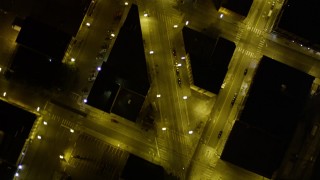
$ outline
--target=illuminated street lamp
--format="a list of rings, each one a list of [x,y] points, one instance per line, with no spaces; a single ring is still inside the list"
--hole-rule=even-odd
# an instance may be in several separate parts
[[[183,99],[187,100],[185,99],[189,98],[187,96],[183,96]]]
[[[144,17],[149,17],[148,13],[144,12]]]
[[[3,68],[0,68],[0,73],[2,69]]]
[[[42,123],[45,125],[47,125],[47,122],[45,121]]]
[[[162,130],[165,131],[166,131],[166,127],[163,127]]]
[[[84,99],[83,102],[86,103],[87,103],[87,99]]]
[[[222,14],[220,14],[220,18],[223,18],[224,15]]]
[[[174,28],[178,28],[178,25],[175,24],[173,27]]]
[[[101,67],[97,67],[97,71],[101,71]]]
[[[71,62],[75,62],[75,58],[71,58]]]
[[[125,2],[126,7],[128,4],[128,2]]]
[[[71,131],[69,132],[74,133],[74,130],[72,129],[69,130]]]
[[[154,51],[152,50],[150,50],[149,54],[154,54]]]
[[[159,98],[162,96],[159,94],[157,94],[156,97]]]
[[[185,25],[188,25],[189,23],[189,21],[186,21]]]
[[[19,173],[17,171],[15,174],[15,177],[19,177]]]
[[[40,111],[40,107],[37,107],[37,111],[39,112]]]
[[[181,60],[184,60],[186,58],[183,56],[182,55]]]
[[[91,25],[88,21],[86,24],[87,27],[90,27]]]
[[[3,94],[4,98],[6,96],[6,92],[4,92]]]
[[[64,159],[64,156],[63,155],[59,155],[59,157],[60,159]]]
[[[39,140],[42,139],[42,138],[39,134],[37,137]]]
[[[115,34],[113,33],[109,34],[113,37],[115,37]]]
[[[190,134],[193,134],[193,131],[191,130],[190,129],[188,133]]]

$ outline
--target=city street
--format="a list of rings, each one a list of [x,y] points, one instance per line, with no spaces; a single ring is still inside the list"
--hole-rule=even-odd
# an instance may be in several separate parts
[[[210,0],[198,1],[185,0],[184,3],[174,0],[145,1],[139,0],[130,3],[126,7],[122,1],[112,1],[98,0],[92,14],[86,16],[73,44],[67,53],[64,61],[76,68],[74,81],[70,83],[70,90],[66,92],[50,92],[21,83],[6,80],[3,73],[9,66],[9,59],[14,49],[17,32],[6,29],[0,31],[0,40],[4,46],[0,48],[1,54],[0,69],[0,95],[8,101],[18,105],[30,111],[41,114],[32,140],[26,142],[28,148],[23,160],[23,168],[20,172],[21,179],[40,179],[57,178],[69,174],[76,179],[81,177],[91,179],[117,178],[125,164],[130,152],[156,164],[163,166],[167,172],[177,176],[181,179],[264,179],[261,176],[220,160],[220,156],[233,125],[243,107],[253,76],[262,56],[267,56],[316,77],[320,77],[320,63],[317,55],[294,43],[270,33],[283,2],[277,1],[272,16],[268,16],[272,1],[254,0],[248,16],[241,23],[238,16],[217,11]],[[86,105],[83,101],[91,87],[94,82],[87,79],[98,74],[97,69],[107,58],[128,10],[131,4],[138,4],[147,66],[149,72],[151,88],[147,96],[154,106],[156,117],[154,130],[144,131],[141,126],[116,115],[107,113]],[[193,86],[188,67],[188,57],[185,51],[182,30],[187,21],[190,28],[214,38],[218,35],[235,43],[236,47],[219,94],[212,94]],[[67,104],[74,112],[51,102],[51,97]],[[120,10],[124,14],[121,20],[115,20],[114,14]],[[77,110],[84,112],[86,116],[75,112]],[[111,31],[115,37],[110,38]],[[4,21],[6,25],[11,23]]]

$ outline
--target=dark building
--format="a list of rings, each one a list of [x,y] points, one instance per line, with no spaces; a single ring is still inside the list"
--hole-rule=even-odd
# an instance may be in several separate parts
[[[217,10],[218,10],[222,7],[230,10],[242,16],[246,17],[248,14],[250,10],[251,6],[253,2],[253,0],[212,0]]]
[[[191,66],[193,83],[196,86],[211,92],[218,95],[225,76],[227,72],[229,63],[232,57],[235,47],[234,43],[222,37],[212,38],[202,34],[187,27],[184,27],[182,31],[184,40],[185,48],[189,56]]]
[[[53,27],[43,23],[32,17],[27,17],[24,21],[16,40],[19,46],[16,48],[12,62],[10,68],[11,71],[6,72],[7,77],[12,77],[23,79],[35,85],[39,85],[44,86],[50,88],[54,83],[59,75],[61,71],[62,65],[62,61],[71,40],[72,36]]]
[[[97,1],[87,0],[56,0],[52,1],[39,1],[33,5],[38,8],[33,8],[31,16],[34,17],[42,23],[46,23],[51,26],[69,35],[74,37],[76,36],[86,14],[90,10],[91,14]]]
[[[1,116],[0,125],[0,179],[6,180],[13,179],[13,175],[14,175],[17,169],[16,163],[18,162],[20,154],[24,150],[24,146],[33,125],[33,124],[37,117],[36,115],[8,103],[4,101],[0,100],[0,118]]]
[[[245,103],[245,106],[239,116],[239,120],[235,122],[224,150],[222,154],[221,159],[225,160],[246,169],[268,178],[271,178],[280,165],[291,142],[296,128],[301,117],[310,93],[311,86],[314,80],[314,77],[264,56],[261,61],[258,68],[249,91],[249,95]]]
[[[54,27],[50,26],[39,21],[32,17],[27,17],[24,21],[21,30],[18,35],[16,42],[20,45],[28,49],[48,58],[48,62],[50,58],[52,61],[61,62],[67,49],[72,36],[59,30]]]
[[[279,33],[288,38],[304,45],[309,46],[316,49],[320,49],[320,39],[319,35],[320,29],[320,13],[318,7],[320,7],[320,1],[314,0],[302,1],[304,0],[286,0],[283,5],[275,26],[274,30]]]
[[[165,176],[165,172],[163,167],[160,166],[147,161],[137,156],[130,154],[125,167],[124,168],[121,177],[121,179],[127,180],[148,179],[159,180],[163,180]]]
[[[94,107],[107,112],[111,112],[126,118],[132,121],[135,121],[142,107],[145,97],[147,94],[150,86],[148,77],[145,57],[138,10],[138,6],[133,4],[130,9],[127,17],[123,25],[120,30],[116,40],[107,61],[103,64],[91,90],[87,100],[88,100],[87,104]]]
[[[319,111],[320,105],[320,93],[316,93],[310,97],[306,106],[303,110],[302,116],[299,119],[298,124],[295,131],[295,135],[291,142],[290,147],[286,153],[285,159],[283,160],[282,165],[278,170],[276,175],[276,179],[287,180],[296,178],[297,179],[308,179],[313,180],[319,179],[320,175],[320,166],[319,162],[320,142],[319,144],[320,136],[319,130],[320,126],[320,115]]]

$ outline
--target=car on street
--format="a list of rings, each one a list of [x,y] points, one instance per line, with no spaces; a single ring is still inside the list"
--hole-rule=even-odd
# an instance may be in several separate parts
[[[101,49],[99,53],[101,53],[99,54],[103,53],[107,52],[107,49]]]
[[[222,135],[223,131],[221,131],[223,130],[219,131],[218,135],[218,139],[220,139]]]
[[[236,93],[235,93],[232,99],[231,104],[232,105],[234,105],[235,102],[238,94]]]
[[[181,87],[182,82],[180,77],[179,79],[178,77],[177,81],[180,87]]]
[[[174,48],[172,51],[173,56],[176,57],[177,56],[176,51]]]
[[[115,119],[111,119],[111,122],[116,123],[120,123]]]
[[[179,68],[176,68],[176,75],[179,76],[180,74]]]
[[[96,77],[95,73],[93,73],[89,76],[88,81],[93,81],[97,78]]]
[[[246,75],[248,71],[247,67],[244,71],[244,75]]]
[[[95,77],[90,77],[89,76],[88,81],[90,81],[90,82],[95,80],[97,78]]]

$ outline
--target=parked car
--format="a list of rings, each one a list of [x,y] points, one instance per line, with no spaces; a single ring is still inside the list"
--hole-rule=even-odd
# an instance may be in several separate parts
[[[180,77],[179,79],[178,77],[177,81],[180,87],[181,87],[182,82]]]
[[[97,78],[94,76],[92,76],[88,78],[88,81],[93,81]]]
[[[222,135],[223,131],[219,131],[218,135],[218,139],[220,139]]]
[[[174,48],[172,51],[173,56],[176,57],[177,56],[176,51]]]
[[[111,119],[111,122],[116,123],[120,123],[115,119]]]
[[[176,74],[178,77],[180,73],[179,68],[176,68]]]
[[[231,102],[231,105],[234,105],[235,102],[237,97],[237,93],[235,93]]]
[[[246,75],[248,71],[247,67],[244,71],[244,75]]]

